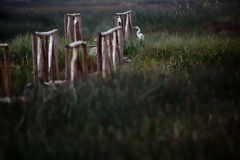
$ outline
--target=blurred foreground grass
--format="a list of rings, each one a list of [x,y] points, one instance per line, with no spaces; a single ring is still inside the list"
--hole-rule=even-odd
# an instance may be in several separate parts
[[[0,122],[1,126],[0,141],[1,146],[0,153],[1,159],[13,159],[21,157],[23,159],[118,159],[191,159],[226,159],[230,157],[234,159],[239,159],[239,115],[239,98],[238,93],[240,78],[239,69],[231,70],[224,68],[195,68],[188,72],[176,71],[168,73],[163,72],[161,68],[157,67],[153,69],[120,71],[105,79],[88,80],[76,83],[74,88],[70,87],[62,87],[57,90],[51,89],[36,90],[30,97],[31,101],[25,104],[17,103],[7,107],[1,106],[0,110],[1,115]]]

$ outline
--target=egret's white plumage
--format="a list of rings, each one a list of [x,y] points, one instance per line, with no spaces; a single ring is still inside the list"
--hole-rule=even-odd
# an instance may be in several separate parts
[[[133,27],[137,29],[137,33],[136,34],[139,40],[144,40],[145,38],[143,34],[142,34],[140,29],[137,25],[136,27]]]

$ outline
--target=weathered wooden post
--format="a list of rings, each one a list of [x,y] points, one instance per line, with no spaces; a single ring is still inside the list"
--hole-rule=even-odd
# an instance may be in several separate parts
[[[65,21],[64,19],[64,24],[65,38],[73,41],[78,41],[82,40],[82,32],[81,19],[81,15],[80,13],[77,13],[73,14],[65,14],[64,17]]]
[[[132,12],[131,10],[126,12],[120,13],[116,13],[115,18],[115,27],[120,26],[122,27],[123,36],[125,41],[129,39],[132,35]]]
[[[97,50],[97,70],[98,72],[102,71],[102,38],[101,33],[98,34],[97,47],[98,45]]]
[[[123,27],[119,26],[109,30],[106,32],[99,33],[98,44],[98,59],[97,57],[98,63],[97,61],[98,67],[98,71],[102,72],[102,76],[105,77],[109,74],[114,70],[116,70],[119,65],[122,64],[123,55],[122,50],[123,52],[122,33],[122,28]]]
[[[83,41],[77,41],[72,43],[71,43],[66,46],[65,47],[65,75],[67,82],[71,81],[72,82],[77,78],[79,77],[78,72],[77,74],[78,67],[77,69],[78,51],[81,46],[82,48],[82,69],[80,77],[82,77],[82,78],[87,76],[88,72],[88,68],[87,53],[87,43]],[[70,52],[71,49],[72,51],[72,58],[69,57],[71,57]]]
[[[47,82],[52,78],[52,79],[54,83],[54,80],[58,79],[59,73],[58,62],[59,42],[59,34],[57,29],[56,29],[46,32],[34,32],[32,35],[32,47],[33,61],[34,79],[34,83],[37,87],[41,81],[42,84],[44,81]]]
[[[5,89],[5,91],[8,97],[11,97],[11,88],[12,90],[11,83],[11,75],[10,70],[11,72],[10,60],[10,56],[8,46],[8,44],[0,44],[0,48],[3,48],[4,50],[4,71],[2,72],[5,72],[1,75],[5,75],[3,77],[3,81]]]

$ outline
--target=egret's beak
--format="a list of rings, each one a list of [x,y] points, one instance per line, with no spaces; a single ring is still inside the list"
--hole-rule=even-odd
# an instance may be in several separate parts
[[[133,26],[131,27],[136,29],[136,26]]]

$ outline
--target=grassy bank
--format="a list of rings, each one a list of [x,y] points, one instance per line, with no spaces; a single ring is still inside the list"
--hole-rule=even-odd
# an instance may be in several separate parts
[[[2,131],[0,137],[1,146],[0,155],[1,159],[7,159],[19,157],[23,159],[66,159],[124,159],[128,158],[147,159],[213,159],[240,158],[238,153],[239,147],[239,100],[238,91],[240,79],[239,64],[240,57],[239,38],[230,38],[213,35],[197,36],[193,34],[182,35],[165,33],[159,33],[146,36],[146,40],[142,42],[134,40],[125,45],[125,54],[132,58],[132,63],[125,66],[115,73],[107,78],[88,79],[75,83],[74,88],[67,86],[63,86],[57,89],[47,88],[35,91],[29,94],[30,100],[24,104],[16,102],[9,107],[1,107],[0,125]]]
[[[133,16],[133,24],[141,27],[142,31],[148,38],[145,47],[140,44],[126,44],[125,54],[132,58],[140,52],[147,52],[148,56],[144,61],[148,61],[151,53],[154,57],[154,61],[159,61],[165,55],[169,57],[173,54],[178,55],[171,48],[182,48],[184,52],[198,52],[197,55],[190,57],[195,57],[195,61],[201,62],[204,57],[213,56],[208,52],[214,52],[219,55],[218,50],[223,48],[219,45],[226,46],[226,44],[237,43],[239,35],[240,22],[237,16],[239,12],[237,8],[240,4],[236,1],[232,0],[227,3],[223,1],[208,1],[204,2],[200,1],[161,1],[147,2],[146,1],[126,3],[108,3],[108,5],[100,5],[97,3],[92,3],[88,5],[68,5],[64,6],[40,5],[31,5],[27,7],[21,6],[11,7],[7,6],[0,9],[0,32],[1,42],[7,42],[10,46],[12,65],[12,70],[13,82],[16,94],[21,93],[25,85],[33,81],[32,71],[31,38],[30,36],[33,31],[44,31],[56,28],[60,29],[60,38],[63,37],[63,17],[64,13],[81,12],[83,24],[83,39],[89,42],[87,44],[94,44],[93,40],[96,36],[98,32],[105,31],[113,26],[113,16],[115,12],[131,9],[134,11]],[[64,57],[63,48],[68,43],[61,38],[60,55],[59,59],[61,72],[61,78],[63,78],[64,68]],[[182,57],[176,57],[168,61],[177,65],[184,63],[183,65],[188,65],[194,61],[182,62]],[[152,46],[153,41],[160,44],[165,44],[168,48],[161,46],[160,48],[156,46]],[[194,48],[188,51],[187,43],[194,43]],[[220,43],[212,46],[207,42],[215,37],[214,43]],[[202,51],[198,49],[197,45],[200,45]],[[163,38],[167,36],[172,37],[169,39]],[[184,35],[192,35],[185,38]],[[230,41],[224,41],[224,37]],[[180,41],[187,41],[185,44]],[[207,52],[202,55],[205,49]],[[218,38],[220,42],[216,42]],[[133,49],[137,47],[137,51]],[[1,59],[3,54],[0,54]],[[235,44],[232,48],[235,48]]]

